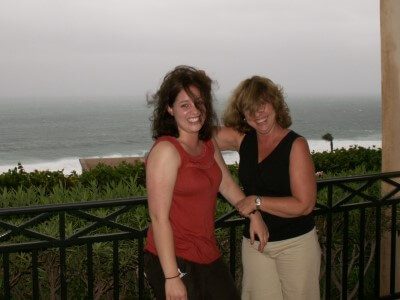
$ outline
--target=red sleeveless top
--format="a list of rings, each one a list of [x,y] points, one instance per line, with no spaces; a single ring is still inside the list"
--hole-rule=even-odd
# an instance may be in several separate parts
[[[219,258],[221,254],[218,248],[215,236],[214,226],[216,206],[216,199],[222,177],[222,173],[214,158],[214,147],[211,140],[205,141],[201,155],[193,156],[187,153],[175,137],[165,136],[158,139],[154,145],[161,141],[167,141],[173,144],[176,148],[180,155],[181,161],[181,165],[178,172],[173,193],[173,197],[170,209],[170,220],[173,232],[175,251],[175,255],[184,259],[198,263],[205,264],[210,263]],[[154,241],[152,226],[150,225],[147,236],[146,246],[145,249],[157,256],[157,252]]]

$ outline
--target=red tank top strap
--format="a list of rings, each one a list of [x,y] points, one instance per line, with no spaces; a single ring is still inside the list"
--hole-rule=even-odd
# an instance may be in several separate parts
[[[173,144],[177,150],[180,155],[181,160],[181,164],[182,166],[184,162],[188,161],[187,153],[186,152],[182,146],[176,138],[172,136],[161,136],[163,137],[159,137],[154,144],[153,147],[158,143],[162,141],[167,141]]]
[[[191,166],[196,165],[197,168],[209,168],[214,162],[215,164],[214,157],[214,146],[212,140],[204,141],[204,145],[203,150],[201,154],[197,156],[193,156],[188,153],[187,152],[176,138],[172,136],[162,136],[157,139],[154,144],[153,147],[158,143],[162,141],[167,141],[173,144],[177,150],[180,155],[181,161],[181,167],[186,166]]]

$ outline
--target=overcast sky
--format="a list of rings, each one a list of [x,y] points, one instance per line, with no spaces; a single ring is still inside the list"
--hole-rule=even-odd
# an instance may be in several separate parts
[[[203,69],[218,82],[217,94],[229,93],[239,81],[253,74],[263,75],[282,85],[288,95],[304,94],[321,95],[380,95],[380,49],[379,0],[146,0],[0,0],[0,98],[72,96],[140,96],[156,89],[165,73],[176,65],[189,64]]]

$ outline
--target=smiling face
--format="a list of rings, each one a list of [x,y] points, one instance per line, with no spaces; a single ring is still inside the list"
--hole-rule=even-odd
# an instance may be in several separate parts
[[[276,113],[272,105],[268,102],[264,102],[258,106],[254,113],[246,110],[244,113],[247,122],[249,126],[250,126],[256,130],[258,134],[268,134],[272,131],[276,124]]]
[[[174,117],[179,131],[179,137],[183,133],[198,134],[202,127],[204,123],[205,115],[205,108],[204,103],[201,97],[200,92],[196,87],[190,85],[189,90],[192,95],[189,95],[185,90],[181,90],[178,94],[172,107],[168,106],[167,109],[170,114]]]

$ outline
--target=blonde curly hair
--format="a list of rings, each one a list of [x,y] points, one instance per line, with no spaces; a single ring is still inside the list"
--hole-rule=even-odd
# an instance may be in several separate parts
[[[284,99],[283,88],[267,78],[259,76],[254,76],[241,82],[233,92],[229,100],[228,105],[224,111],[222,120],[225,126],[232,127],[243,134],[253,129],[252,128],[245,119],[244,113],[249,112],[252,116],[261,105],[267,102],[272,105],[276,113],[276,122],[283,128],[288,128],[292,123],[289,109]]]

